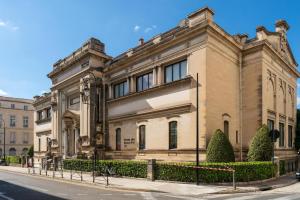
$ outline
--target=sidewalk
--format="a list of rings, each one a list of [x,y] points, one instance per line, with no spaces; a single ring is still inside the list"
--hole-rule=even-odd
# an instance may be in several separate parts
[[[250,186],[246,185],[239,187],[234,191],[232,186],[228,185],[228,186],[205,185],[186,184],[182,183],[159,181],[151,181],[146,179],[126,178],[121,178],[109,177],[109,186],[106,186],[106,180],[102,177],[97,177],[94,184],[91,173],[82,173],[82,184],[92,184],[101,187],[105,187],[114,189],[129,190],[137,191],[154,192],[160,192],[174,194],[174,195],[191,196],[218,193],[250,192],[264,190],[261,188],[271,189],[285,186],[291,184],[295,183],[297,181],[290,176],[281,177],[278,179],[262,183],[258,183]],[[63,172],[63,178],[61,178],[61,174],[57,171],[54,175],[55,175],[55,180],[71,181],[78,183],[81,183],[81,174],[77,173],[72,175],[72,180],[71,179],[71,174],[68,170]],[[4,171],[3,170],[17,173],[28,174],[28,168],[15,167],[11,166],[0,166],[0,170]],[[43,171],[41,176],[39,174],[39,170],[35,168],[35,174],[34,176],[46,177],[45,171]],[[50,178],[48,179],[53,178],[53,171],[48,171],[46,175]],[[30,175],[33,175],[31,168]]]

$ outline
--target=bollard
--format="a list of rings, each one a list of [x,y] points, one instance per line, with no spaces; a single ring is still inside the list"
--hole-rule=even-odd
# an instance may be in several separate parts
[[[54,179],[55,175],[55,171],[53,169],[53,174],[52,176]]]
[[[236,186],[235,177],[235,170],[233,170],[233,186],[234,190],[236,190]]]

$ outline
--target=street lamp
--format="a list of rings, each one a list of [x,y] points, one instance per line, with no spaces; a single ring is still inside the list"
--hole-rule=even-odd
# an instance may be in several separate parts
[[[4,163],[6,166],[6,160],[5,147],[5,122],[2,118],[0,120],[2,121],[0,121],[2,126],[3,123],[3,127],[4,141],[4,155],[3,153],[4,157]]]
[[[94,126],[93,143],[94,147],[93,166],[93,182],[95,182],[95,173],[97,154],[97,150],[96,146],[97,142],[96,143],[97,138],[96,133],[96,122],[97,124],[96,115],[96,98],[98,94],[97,84],[97,80],[98,80],[95,75],[91,72],[89,70],[88,74],[91,76],[88,78],[83,78],[82,81],[82,91],[81,93],[82,101],[84,104],[93,105],[93,117],[94,123],[93,121],[95,128]],[[91,101],[90,100],[91,94],[91,83],[92,83],[96,84],[94,85],[95,91],[94,102]],[[90,103],[88,102],[90,101]]]

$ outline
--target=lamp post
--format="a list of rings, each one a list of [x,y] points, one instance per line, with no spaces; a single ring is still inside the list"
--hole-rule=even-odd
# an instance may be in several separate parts
[[[4,158],[4,162],[6,166],[6,159],[5,146],[5,122],[2,118],[0,120],[2,121],[0,121],[2,125],[3,123],[3,129],[4,141],[3,139],[4,143],[3,141],[4,145],[4,152],[3,150],[4,154],[3,152]]]
[[[96,98],[98,94],[97,85],[97,80],[98,80],[95,75],[91,72],[89,72],[87,73],[91,76],[88,78],[83,78],[82,82],[82,86],[83,86],[81,94],[82,100],[84,104],[93,105],[93,122],[95,127],[94,128],[93,143],[94,147],[93,166],[93,182],[95,182],[95,172],[97,157],[96,138],[96,125],[97,121],[96,116]],[[94,101],[93,103],[90,99],[91,95],[91,83],[94,83],[95,91]],[[90,100],[90,104],[89,102]]]

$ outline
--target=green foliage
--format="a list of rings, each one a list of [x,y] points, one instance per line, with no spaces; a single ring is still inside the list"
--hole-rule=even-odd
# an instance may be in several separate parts
[[[201,163],[199,167],[219,168],[223,169],[230,168],[235,170],[235,176],[237,182],[245,182],[259,180],[267,179],[275,176],[276,172],[276,166],[270,162],[234,162],[230,163]],[[194,163],[169,163],[157,162],[155,170],[155,178],[159,180],[177,181],[184,182],[196,182],[196,170],[190,167],[194,166]],[[232,172],[224,171],[218,171],[206,169],[199,169],[200,179],[201,182],[209,183],[216,182],[231,182],[233,177]]]
[[[19,156],[6,156],[6,162],[9,164],[21,164],[21,157]]]
[[[252,140],[250,147],[249,146],[248,159],[250,161],[270,161],[272,157],[273,145],[271,139],[268,134],[268,127],[265,125],[261,125],[263,126],[259,129],[258,130],[256,134]]]
[[[297,120],[296,133],[295,142],[295,146],[296,150],[300,150],[300,111],[298,108],[297,111]]]
[[[134,177],[141,178],[146,178],[147,176],[147,162],[143,161],[137,161],[115,160],[98,160],[96,163],[96,171],[99,173],[104,173],[106,167],[112,167],[114,171],[115,175],[120,176]],[[64,169],[71,170],[91,172],[93,169],[93,162],[94,161],[90,160],[72,159],[68,159],[63,161]]]
[[[32,158],[34,155],[34,146],[32,145],[29,150],[28,149],[27,155]]]
[[[230,142],[225,134],[219,129],[217,130],[216,130],[211,139],[208,145],[207,152],[207,162],[234,162],[235,160],[235,158],[233,148]]]
[[[282,175],[286,174],[286,169],[285,164],[286,164],[285,160],[280,160],[279,163],[279,171],[280,175]]]

